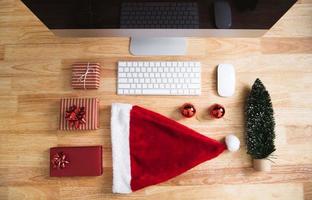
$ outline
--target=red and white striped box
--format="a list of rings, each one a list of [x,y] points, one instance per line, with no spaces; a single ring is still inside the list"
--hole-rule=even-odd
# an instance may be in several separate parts
[[[77,63],[72,65],[72,87],[75,89],[95,89],[99,88],[100,82],[100,65],[97,63]]]
[[[61,99],[60,106],[60,112],[59,129],[62,130],[70,131],[77,130],[95,130],[99,128],[99,108],[100,108],[99,104],[99,100],[96,98],[69,98],[67,99]],[[74,126],[70,126],[70,125],[69,121],[65,118],[66,114],[66,111],[68,111],[70,107],[74,105],[78,107],[84,107],[85,109],[85,119],[86,123],[80,125],[79,128],[75,128]]]

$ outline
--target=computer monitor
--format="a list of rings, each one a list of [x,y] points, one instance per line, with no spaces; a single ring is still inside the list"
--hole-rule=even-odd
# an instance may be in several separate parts
[[[183,37],[258,37],[262,35],[278,21],[297,0],[188,0],[181,0],[177,1],[167,0],[70,0],[21,0],[52,32],[58,36],[67,37],[97,37],[110,36],[131,37],[130,52],[136,55],[183,55],[186,51],[186,39]]]

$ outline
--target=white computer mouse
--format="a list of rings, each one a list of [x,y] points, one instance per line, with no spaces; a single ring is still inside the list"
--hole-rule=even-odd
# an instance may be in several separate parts
[[[220,64],[218,65],[217,74],[217,86],[218,94],[223,97],[229,97],[233,95],[234,95],[235,89],[235,70],[233,65],[229,64]]]

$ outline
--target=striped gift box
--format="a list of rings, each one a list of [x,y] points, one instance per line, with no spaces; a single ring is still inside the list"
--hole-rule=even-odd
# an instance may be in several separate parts
[[[60,110],[60,116],[59,129],[62,130],[70,131],[75,130],[94,130],[99,128],[99,102],[97,98],[70,98],[66,99],[61,99]],[[86,113],[85,118],[86,122],[85,124],[81,124],[79,128],[77,129],[74,127],[70,126],[68,121],[65,118],[66,112],[72,105],[76,105],[78,107],[84,107]]]
[[[100,82],[100,65],[97,63],[77,63],[72,65],[72,87],[75,89],[95,89],[99,88]]]

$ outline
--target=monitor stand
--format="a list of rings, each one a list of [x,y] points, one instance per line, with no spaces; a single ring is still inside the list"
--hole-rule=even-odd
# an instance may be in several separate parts
[[[171,55],[184,55],[186,54],[187,44],[186,38],[174,37],[131,37],[130,46],[130,53],[134,55],[142,56]]]

